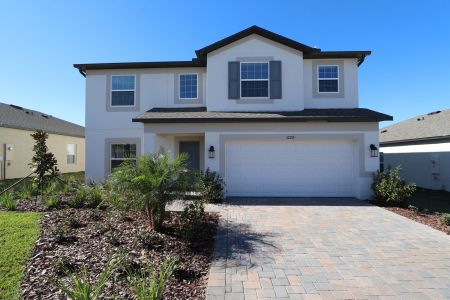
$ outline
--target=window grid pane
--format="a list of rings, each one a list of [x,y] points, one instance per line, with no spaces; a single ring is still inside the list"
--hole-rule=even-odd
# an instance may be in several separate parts
[[[320,81],[319,79],[319,92],[338,92],[338,80],[334,79],[328,80],[321,79]]]
[[[180,77],[180,93],[179,97],[182,99],[196,99],[197,97],[197,74],[181,74]]]
[[[318,73],[319,79],[337,79],[338,77],[338,67],[336,66],[319,66],[319,71]]]
[[[241,79],[245,80],[246,79],[268,79],[268,63],[241,63]]]
[[[111,101],[112,106],[133,106],[134,104],[134,91],[112,91],[112,103]]]
[[[268,97],[268,81],[242,81],[241,84],[242,91],[241,92],[242,97]]]
[[[134,90],[135,88],[135,77],[133,76],[112,76],[112,90]]]

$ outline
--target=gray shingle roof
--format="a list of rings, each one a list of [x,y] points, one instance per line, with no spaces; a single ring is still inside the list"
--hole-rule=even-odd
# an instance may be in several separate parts
[[[240,122],[292,122],[315,121],[350,122],[377,122],[387,120],[392,120],[391,116],[363,108],[343,109],[307,109],[300,111],[268,112],[216,112],[206,111],[206,107],[197,107],[195,108],[154,108],[145,113],[133,118],[133,122],[153,123],[197,123]]]
[[[380,132],[380,142],[385,143],[402,142],[428,139],[445,138],[450,138],[450,109],[440,111],[418,116],[381,129]]]
[[[84,127],[43,113],[18,106],[0,103],[0,127],[4,127],[29,130],[40,129],[50,133],[73,136],[84,137]]]

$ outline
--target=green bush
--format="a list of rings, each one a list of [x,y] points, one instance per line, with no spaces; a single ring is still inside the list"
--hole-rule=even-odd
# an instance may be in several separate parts
[[[203,200],[210,203],[220,203],[223,201],[224,193],[224,181],[222,177],[221,177],[219,173],[210,171],[209,168],[204,172],[200,171],[198,175],[197,184],[196,190],[200,192]]]
[[[87,189],[81,186],[76,192],[73,198],[68,201],[68,205],[73,208],[82,208],[85,204],[88,196],[88,192]]]
[[[16,208],[16,201],[14,198],[13,192],[12,194],[10,191],[3,193],[0,197],[0,205],[8,210],[15,210]]]
[[[69,216],[66,218],[66,222],[69,227],[73,228],[77,228],[81,227],[81,223],[77,217],[75,216]]]
[[[449,213],[445,213],[441,215],[441,220],[443,224],[450,226],[450,215]]]
[[[194,239],[197,235],[204,223],[205,213],[204,208],[204,204],[203,200],[197,199],[186,205],[180,217],[179,222],[179,228],[180,232],[184,238],[190,239]]]
[[[101,189],[97,186],[93,186],[86,189],[87,194],[86,197],[85,202],[86,200],[86,206],[90,208],[97,208],[102,202],[102,193]]]
[[[21,187],[17,192],[18,197],[20,197],[20,199],[27,200],[28,200],[33,196],[37,195],[38,193],[38,191],[34,188],[32,183],[30,182],[24,182]]]
[[[130,280],[131,288],[135,295],[138,300],[159,300],[163,299],[163,295],[166,285],[169,280],[173,275],[176,269],[177,263],[177,259],[171,256],[167,256],[162,263],[160,267],[160,271],[158,272],[152,267],[148,268],[148,270],[143,270],[139,273],[130,273],[129,276]]]
[[[412,196],[416,189],[416,185],[413,183],[407,183],[401,178],[400,174],[401,168],[399,166],[392,170],[389,169],[385,172],[381,172],[377,171],[374,175],[374,180],[372,184],[372,188],[375,196],[375,200],[381,204],[391,206],[395,206],[404,205],[406,201]]]
[[[61,202],[59,197],[58,196],[53,194],[54,195],[50,195],[45,198],[44,203],[47,207],[52,208],[58,207],[60,203]]]
[[[408,208],[409,210],[415,213],[419,213],[419,208],[415,206],[411,205],[409,205]]]

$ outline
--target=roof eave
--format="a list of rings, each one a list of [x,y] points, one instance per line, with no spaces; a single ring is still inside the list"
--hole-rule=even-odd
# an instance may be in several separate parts
[[[150,123],[267,123],[290,123],[303,122],[376,122],[385,121],[384,118],[353,117],[330,117],[324,118],[320,117],[316,117],[290,118],[141,118],[133,118],[131,122]]]

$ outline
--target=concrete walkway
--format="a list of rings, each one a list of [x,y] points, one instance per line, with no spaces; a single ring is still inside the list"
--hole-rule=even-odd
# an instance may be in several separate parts
[[[227,205],[218,207],[222,216],[215,246],[214,259],[208,282],[207,299],[407,299],[450,299],[450,237],[443,233],[380,208],[352,199],[282,199],[232,198]]]

